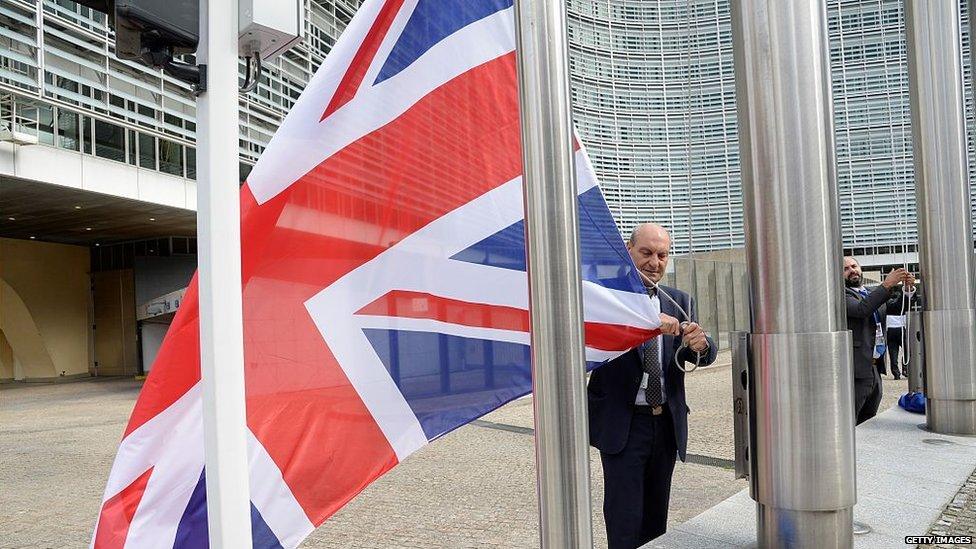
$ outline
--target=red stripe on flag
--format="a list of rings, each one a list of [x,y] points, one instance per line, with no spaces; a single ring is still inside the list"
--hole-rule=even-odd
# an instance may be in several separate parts
[[[182,396],[200,380],[199,319],[197,275],[194,274],[174,319],[167,331],[149,375],[140,393],[126,428],[123,438],[168,407]]]
[[[350,65],[336,89],[332,99],[323,113],[319,121],[323,120],[349,101],[355,96],[374,58],[377,51],[402,5],[404,0],[387,0],[379,12],[371,27],[353,58]]]
[[[483,304],[450,299],[422,292],[404,291],[397,290],[388,293],[358,311],[357,314],[368,315],[377,315],[434,320],[467,326],[527,332],[529,328],[529,316],[527,310],[513,307]]]
[[[625,351],[635,347],[661,333],[659,329],[650,330],[629,326],[589,322],[585,322],[585,337],[587,346],[596,349],[608,351]]]
[[[109,549],[120,548],[124,546],[131,523],[154,467],[151,467],[124,489],[104,503],[100,514],[93,549]]]
[[[386,294],[359,310],[357,314],[436,320],[465,326],[527,332],[531,323],[527,310],[514,307],[484,304],[451,299],[423,292],[396,290]],[[629,326],[592,322],[584,322],[586,346],[594,349],[610,351],[625,351],[659,334],[660,330],[649,330]]]

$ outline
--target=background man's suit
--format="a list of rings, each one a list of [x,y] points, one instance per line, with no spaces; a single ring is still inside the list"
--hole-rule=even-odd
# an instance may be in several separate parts
[[[897,286],[890,290],[881,285],[868,289],[868,294],[865,298],[852,288],[845,288],[848,328],[852,332],[853,346],[853,359],[856,421],[858,425],[876,415],[882,394],[880,374],[874,365],[873,353],[875,348],[876,334],[875,312],[884,331],[886,314],[891,311],[898,314],[901,303],[901,289]]]
[[[594,371],[588,385],[589,427],[590,443],[601,451],[605,481],[604,511],[610,549],[620,549],[637,547],[665,532],[671,480],[676,454],[685,461],[687,442],[687,408],[683,373],[674,366],[674,356],[681,344],[681,337],[663,335],[661,340],[662,362],[667,411],[658,417],[637,410],[635,403],[643,374],[639,350],[633,349]],[[660,286],[696,320],[696,314],[688,294],[672,288]],[[685,320],[666,297],[660,296],[661,312]],[[709,348],[702,357],[701,365],[714,363],[717,352],[713,339],[708,338]],[[678,359],[694,364],[697,354],[685,347]]]

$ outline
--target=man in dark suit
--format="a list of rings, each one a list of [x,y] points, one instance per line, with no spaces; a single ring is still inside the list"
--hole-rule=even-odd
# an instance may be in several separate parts
[[[589,429],[590,443],[600,450],[605,482],[604,513],[610,549],[633,549],[664,533],[666,529],[671,480],[677,454],[685,461],[687,441],[687,413],[683,372],[675,366],[675,354],[680,363],[712,364],[716,356],[716,346],[696,322],[694,306],[689,295],[673,288],[661,286],[659,292],[666,292],[692,319],[683,329],[678,322],[686,320],[670,300],[653,290],[663,276],[669,259],[670,237],[666,229],[654,224],[644,224],[635,228],[627,244],[631,256],[649,291],[651,301],[659,303],[662,321],[662,334],[600,367],[592,374],[588,386]]]
[[[883,345],[885,320],[886,314],[891,311],[898,315],[901,301],[901,291],[897,284],[903,283],[907,286],[913,286],[915,281],[913,275],[903,268],[896,269],[889,273],[881,285],[868,289],[863,286],[863,277],[860,265],[853,257],[844,257],[844,274],[848,328],[852,332],[853,348],[854,392],[856,424],[860,424],[876,415],[882,396],[882,384],[879,371],[874,366],[875,351],[879,344]]]

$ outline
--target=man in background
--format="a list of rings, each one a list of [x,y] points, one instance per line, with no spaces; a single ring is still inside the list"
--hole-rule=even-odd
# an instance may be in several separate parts
[[[886,330],[887,352],[890,364],[891,373],[895,380],[900,379],[901,375],[908,376],[907,371],[901,372],[903,366],[899,356],[899,352],[904,336],[904,328],[906,320],[906,315],[902,314],[888,314],[886,322]],[[900,306],[897,313],[901,313]]]
[[[853,349],[854,391],[856,424],[860,424],[876,415],[882,397],[882,384],[880,374],[874,365],[874,359],[884,353],[885,336],[884,329],[886,313],[896,304],[900,303],[901,290],[898,285],[914,286],[914,276],[903,268],[894,269],[878,287],[864,288],[861,267],[854,257],[844,257],[844,277],[848,326],[852,333]]]

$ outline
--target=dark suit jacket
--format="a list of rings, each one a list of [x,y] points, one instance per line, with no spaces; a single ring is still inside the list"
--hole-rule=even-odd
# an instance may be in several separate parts
[[[886,325],[886,317],[888,313],[899,314],[901,305],[901,290],[899,285],[890,291],[880,285],[869,289],[868,297],[863,297],[851,288],[845,288],[846,304],[848,327],[852,333],[853,345],[853,363],[855,379],[869,379],[874,377],[876,371],[873,365],[873,352],[875,344],[875,323],[873,319],[873,314],[876,310],[879,314],[883,331]]]
[[[638,349],[632,349],[619,357],[597,368],[592,374],[587,388],[590,444],[602,451],[611,454],[619,453],[626,445],[636,400],[643,373]],[[689,411],[686,402],[684,382],[684,374],[674,366],[674,356],[682,343],[679,337],[664,335],[661,342],[665,384],[665,393],[673,422],[679,457],[685,461],[687,442],[687,415]],[[697,321],[696,311],[689,295],[677,289],[661,286],[673,298]],[[661,312],[685,320],[666,297],[660,297]],[[716,358],[717,350],[713,340],[709,337],[709,348],[706,355],[702,357],[701,365],[711,364]],[[678,358],[686,363],[695,363],[696,354],[686,347]]]

